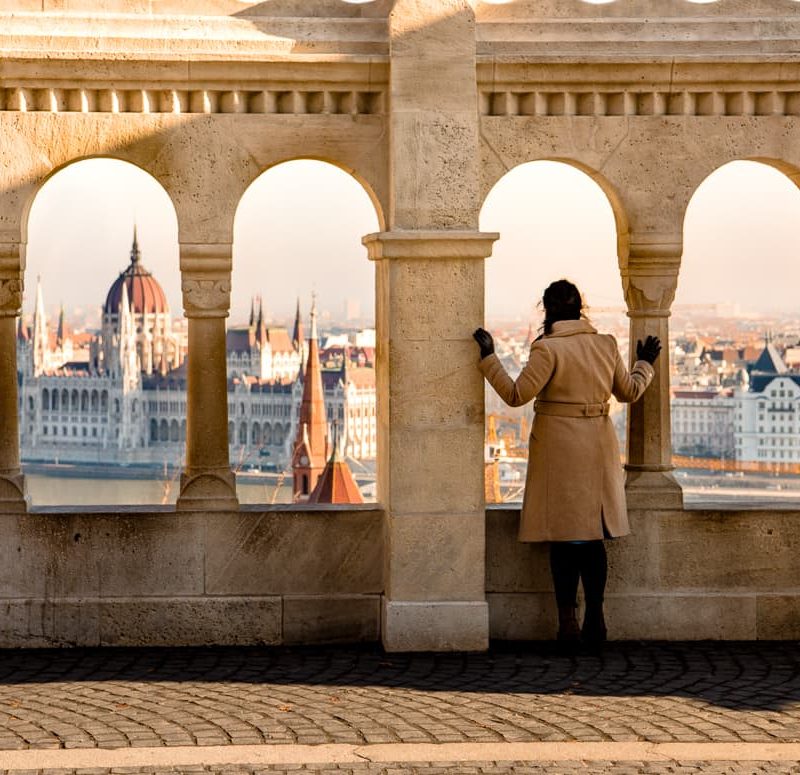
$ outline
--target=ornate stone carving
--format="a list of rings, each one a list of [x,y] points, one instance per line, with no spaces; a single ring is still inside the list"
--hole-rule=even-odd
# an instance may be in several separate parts
[[[631,236],[629,257],[622,271],[623,289],[629,310],[628,317],[668,317],[675,294],[682,251],[682,244],[679,239],[671,238],[667,235]]]
[[[187,317],[227,317],[229,310],[231,286],[230,276],[221,278],[207,277],[190,277],[182,279],[182,290],[185,313]]]
[[[0,316],[8,317],[9,316],[15,317],[20,313],[22,302],[22,295],[23,285],[22,280],[18,277],[0,277]]]

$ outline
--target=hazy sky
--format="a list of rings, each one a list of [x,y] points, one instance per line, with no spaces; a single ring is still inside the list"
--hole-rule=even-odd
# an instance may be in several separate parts
[[[379,229],[374,208],[360,185],[345,172],[319,161],[288,162],[263,174],[246,193],[237,212],[234,239],[233,320],[239,322],[248,312],[250,295],[261,293],[267,310],[277,316],[290,315],[298,293],[306,311],[311,290],[317,290],[320,306],[340,318],[345,299],[356,299],[367,312],[374,303],[373,268],[360,241],[362,235]],[[30,215],[25,311],[32,311],[37,275],[42,275],[46,306],[52,311],[62,302],[68,307],[99,308],[114,278],[127,265],[134,219],[138,227],[144,265],[155,274],[167,294],[174,313],[180,313],[177,224],[170,198],[148,174],[124,162],[96,159],[73,164],[50,179],[37,196]],[[489,317],[527,315],[549,281],[565,275],[578,283],[591,307],[622,305],[611,208],[599,188],[584,174],[566,165],[535,161],[510,171],[489,194],[481,216],[481,229],[502,233],[487,266],[487,312]],[[685,253],[677,303],[739,302],[744,308],[796,308],[800,273],[800,192],[780,173],[762,164],[738,161],[717,171],[698,190],[690,205],[685,226]]]

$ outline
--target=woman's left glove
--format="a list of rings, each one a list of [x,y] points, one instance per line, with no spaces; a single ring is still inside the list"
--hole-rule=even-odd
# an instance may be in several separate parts
[[[492,335],[483,328],[479,328],[473,333],[473,337],[479,345],[480,349],[481,359],[485,358],[493,354],[495,349]]]
[[[638,360],[643,360],[653,365],[660,353],[661,349],[661,344],[658,337],[648,336],[645,341],[638,340],[636,351]]]

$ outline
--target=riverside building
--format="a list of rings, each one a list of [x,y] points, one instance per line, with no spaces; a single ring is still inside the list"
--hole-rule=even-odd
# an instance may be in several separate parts
[[[42,285],[37,287],[35,309],[30,327],[18,322],[17,349],[21,454],[24,461],[121,465],[181,466],[186,436],[187,385],[185,362],[187,344],[185,332],[175,326],[162,286],[143,265],[135,231],[128,265],[112,283],[102,307],[102,329],[76,346],[61,314],[55,332],[47,322]],[[227,331],[229,444],[232,465],[280,471],[290,465],[304,382],[301,366],[307,348],[298,304],[292,337],[286,329],[266,326],[260,299],[257,308],[254,299],[249,325]],[[339,345],[316,352],[324,364],[318,368],[324,389],[325,423],[340,423],[340,448],[342,455],[366,463],[376,456],[374,350]]]

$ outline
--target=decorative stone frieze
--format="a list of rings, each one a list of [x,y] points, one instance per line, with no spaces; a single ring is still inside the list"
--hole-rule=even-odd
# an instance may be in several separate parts
[[[384,113],[384,96],[382,91],[370,90],[324,89],[301,90],[285,88],[273,89],[200,89],[142,88],[87,88],[77,85],[73,87],[14,87],[0,88],[0,110],[16,112],[174,114],[278,114],[301,115],[375,115]]]
[[[602,91],[534,90],[524,89],[517,90],[480,91],[480,112],[485,116],[672,116],[712,117],[733,116],[800,116],[800,89],[775,89],[763,91],[717,90],[640,91],[616,90]]]

